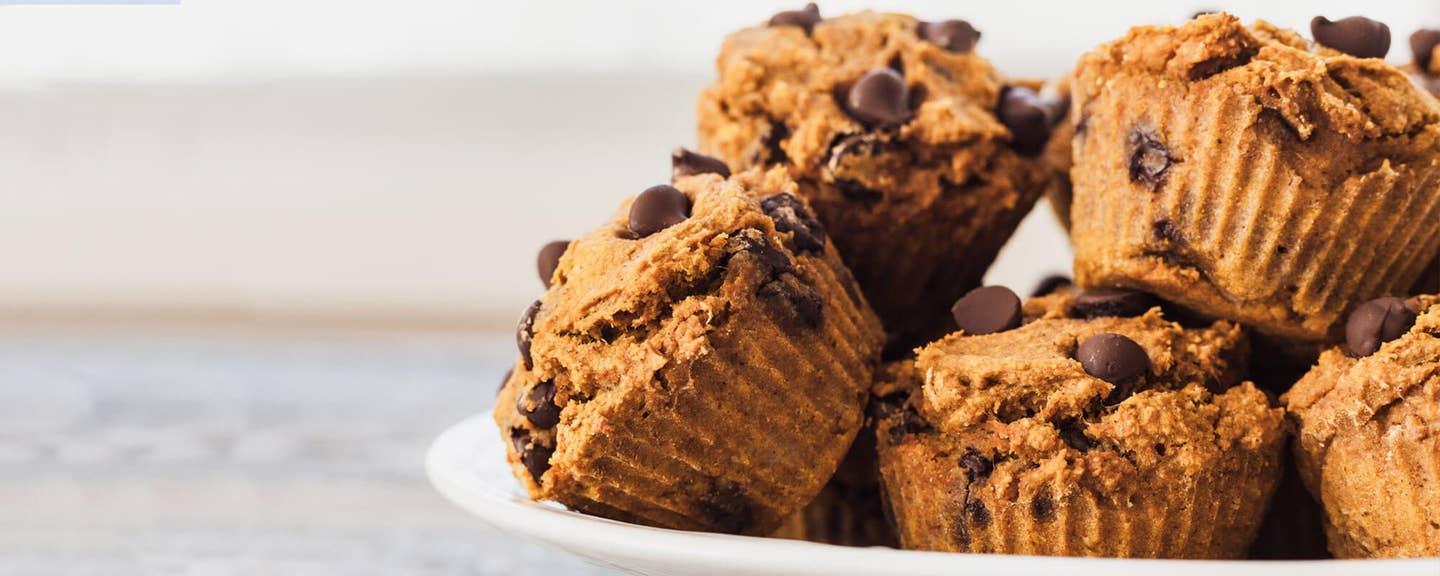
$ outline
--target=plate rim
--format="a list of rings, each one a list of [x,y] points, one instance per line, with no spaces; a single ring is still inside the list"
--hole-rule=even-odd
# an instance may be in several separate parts
[[[482,485],[456,466],[468,448],[478,457],[484,445],[502,442],[488,409],[449,426],[434,439],[425,456],[425,470],[433,487],[447,500],[507,534],[543,541],[594,560],[605,558],[607,564],[627,565],[622,559],[634,559],[643,564],[658,563],[696,568],[734,567],[747,559],[766,558],[768,565],[753,564],[752,570],[769,573],[792,573],[791,565],[808,573],[851,572],[875,567],[910,574],[998,573],[1055,575],[1057,569],[1098,574],[1153,574],[1158,567],[1168,574],[1212,574],[1224,571],[1232,576],[1289,574],[1340,575],[1356,574],[1433,576],[1440,572],[1440,558],[1357,560],[1188,560],[1089,558],[910,551],[881,547],[851,547],[792,540],[686,531],[643,526],[573,512],[554,504],[523,502],[501,496],[502,490]]]

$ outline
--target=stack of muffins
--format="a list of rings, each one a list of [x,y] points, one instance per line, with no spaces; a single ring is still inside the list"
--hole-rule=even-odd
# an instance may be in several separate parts
[[[923,22],[904,15],[865,13],[825,18],[813,4],[730,35],[718,58],[719,79],[699,98],[699,151],[674,151],[671,178],[628,200],[606,224],[575,241],[547,244],[538,258],[546,293],[525,312],[517,333],[519,357],[494,410],[516,476],[533,496],[603,517],[661,527],[941,551],[1160,558],[1286,557],[1313,516],[1336,557],[1440,556],[1440,297],[1440,103],[1428,90],[1440,85],[1440,30],[1415,33],[1411,69],[1388,66],[1389,28],[1365,18],[1313,21],[1311,40],[1260,21],[1248,27],[1228,14],[1203,15],[1177,27],[1141,27],[1082,56],[1072,76],[1050,83],[1005,78],[974,50],[981,33],[964,21]],[[979,281],[1001,247],[1041,196],[1050,197],[1075,244],[1075,280],[1050,280],[1029,299]]]

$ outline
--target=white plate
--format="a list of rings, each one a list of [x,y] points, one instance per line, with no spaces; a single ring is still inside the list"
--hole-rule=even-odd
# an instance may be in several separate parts
[[[1440,576],[1440,559],[1367,561],[1194,561],[1096,559],[935,553],[876,548],[854,548],[795,541],[659,529],[618,522],[568,511],[553,503],[538,503],[528,500],[505,462],[504,444],[488,412],[458,423],[437,437],[427,456],[427,470],[432,483],[445,497],[489,523],[510,533],[539,540],[595,562],[645,575],[868,575],[881,574],[908,575],[1088,576],[1223,574],[1229,576],[1330,575],[1395,575]]]

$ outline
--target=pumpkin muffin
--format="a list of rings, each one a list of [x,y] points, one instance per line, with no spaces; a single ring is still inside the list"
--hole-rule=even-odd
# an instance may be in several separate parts
[[[1296,453],[1303,480],[1324,506],[1329,550],[1340,558],[1440,556],[1440,298],[1429,295],[1409,299],[1381,298],[1362,305],[1350,315],[1346,325],[1346,344],[1323,352],[1319,363],[1282,398],[1298,430]]]
[[[970,293],[954,306],[960,330],[922,349],[915,362],[924,383],[878,429],[881,478],[904,548],[953,552],[1159,558],[1243,558],[1256,533],[1279,475],[1284,435],[1282,412],[1249,382],[1240,382],[1246,363],[1246,339],[1239,326],[1221,320],[1203,328],[1186,328],[1166,318],[1151,296],[1129,292],[1058,293],[1024,303],[1004,288],[986,287]]]
[[[1409,288],[1440,249],[1440,102],[1417,89],[1408,76],[1382,59],[1390,39],[1385,25],[1359,17],[1333,22],[1318,17],[1312,28],[1317,44],[1261,21],[1246,28],[1233,15],[1203,15],[1179,27],[1137,26],[1124,38],[1093,50],[1080,59],[1072,94],[1077,113],[1072,221],[1076,279],[1081,286],[1138,288],[1208,315],[1238,321],[1282,342],[1325,341],[1348,309],[1375,297]]]
[[[737,31],[726,39],[717,60],[718,80],[701,95],[698,113],[701,148],[734,167],[783,166],[799,184],[799,194],[811,204],[892,336],[891,352],[897,356],[952,329],[944,310],[968,289],[976,286],[1002,246],[1042,193],[1068,178],[1068,154],[1058,164],[1044,154],[1052,130],[1064,118],[1068,103],[1022,82],[1008,83],[974,48],[981,34],[965,21],[922,22],[906,15],[865,12],[823,19],[813,4],[803,10],[780,13],[764,25]]]
[[[783,170],[745,172],[732,177],[714,160],[683,151],[676,154],[674,185],[654,186],[627,203],[606,224],[567,245],[551,273],[549,290],[526,311],[517,333],[520,357],[495,407],[494,419],[509,442],[508,459],[532,498],[556,501],[578,511],[618,520],[669,528],[767,535],[820,492],[861,427],[865,402],[884,337],[879,324],[818,223]]]

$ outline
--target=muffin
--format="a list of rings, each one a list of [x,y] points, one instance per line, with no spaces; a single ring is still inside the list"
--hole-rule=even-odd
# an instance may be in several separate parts
[[[892,337],[891,351],[899,354],[951,330],[944,310],[966,290],[977,285],[1004,242],[1046,189],[1067,178],[1068,155],[1060,166],[1043,154],[1053,128],[1064,116],[1067,103],[1020,83],[1009,84],[973,49],[981,34],[965,21],[922,22],[908,16],[867,12],[823,19],[812,4],[804,10],[781,13],[764,25],[734,32],[725,41],[717,61],[718,80],[702,93],[698,107],[700,147],[733,167],[782,166],[799,183],[799,193],[812,205]]]
[[[1432,295],[1409,299],[1381,298],[1358,307],[1346,322],[1346,343],[1322,353],[1319,363],[1282,398],[1298,431],[1296,454],[1303,480],[1324,506],[1329,550],[1341,558],[1440,556],[1440,298]]]
[[[1248,28],[1228,14],[1203,15],[1179,27],[1137,27],[1124,38],[1091,51],[1080,59],[1072,94],[1077,115],[1072,232],[1077,282],[1082,286],[1141,289],[1208,315],[1238,321],[1283,342],[1321,342],[1349,308],[1374,297],[1410,288],[1440,248],[1440,103],[1418,89],[1404,73],[1376,57],[1389,31],[1373,21],[1354,19],[1333,23],[1318,18],[1314,29],[1319,45],[1261,21]]]
[[[1203,328],[1187,328],[1166,318],[1153,299],[1134,292],[1058,293],[1024,303],[1005,288],[985,287],[966,295],[955,307],[960,330],[922,349],[915,362],[925,381],[878,429],[881,478],[903,548],[957,552],[1085,556],[1183,558],[1241,558],[1251,544],[1279,476],[1285,433],[1282,413],[1250,382],[1240,382],[1246,363],[1246,338],[1239,326],[1221,320]]]
[[[919,376],[911,361],[893,361],[883,365],[877,374],[866,422],[834,475],[817,497],[799,513],[789,518],[773,536],[783,538],[850,546],[879,546],[898,547],[892,522],[886,517],[880,492],[876,451],[875,425],[896,400],[918,385]]]
[[[532,498],[556,501],[578,511],[612,519],[669,528],[766,535],[818,494],[841,460],[862,423],[862,411],[885,336],[827,237],[783,170],[745,172],[731,177],[714,160],[682,152],[675,156],[675,183],[652,187],[624,205],[605,225],[568,244],[551,275],[549,290],[526,311],[516,335],[521,355],[499,398],[493,417],[509,444],[507,459]]]
[[[1415,82],[1436,98],[1440,98],[1440,29],[1421,29],[1412,34],[1410,41],[1413,59],[1412,64],[1406,67],[1407,72],[1411,73]],[[1422,294],[1440,293],[1440,255],[1437,255],[1425,268],[1421,276],[1407,293]]]

